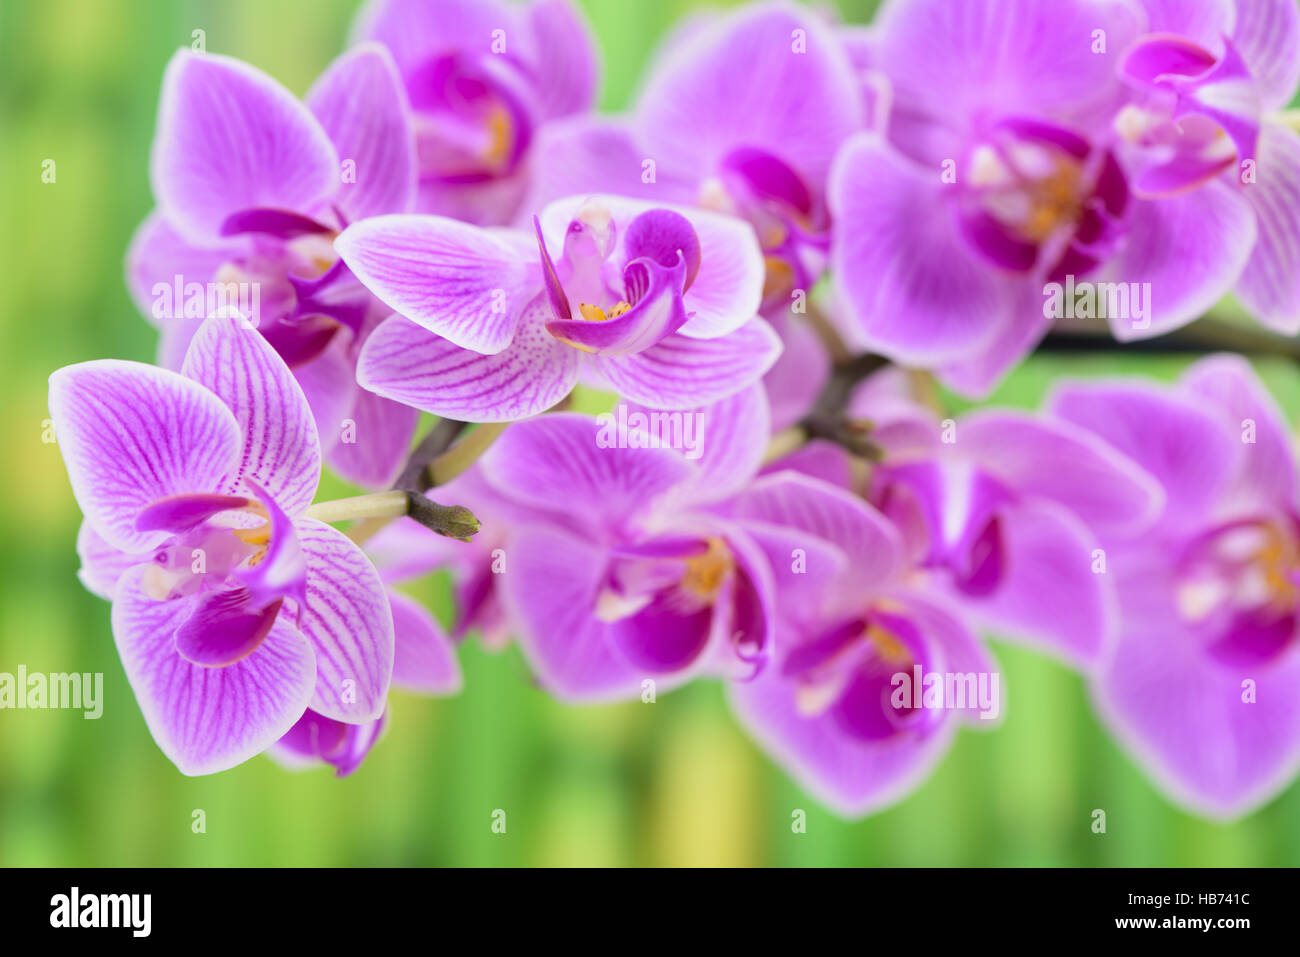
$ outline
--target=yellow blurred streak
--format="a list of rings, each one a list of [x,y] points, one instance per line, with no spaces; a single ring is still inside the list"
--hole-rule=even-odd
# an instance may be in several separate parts
[[[548,715],[549,731],[557,737],[583,749],[598,749],[600,753],[620,753],[628,747],[634,737],[647,732],[653,734],[652,707],[638,702],[594,707],[576,707],[556,709]]]
[[[537,834],[530,863],[548,867],[612,867],[628,863],[626,804],[612,783],[591,780],[587,775],[568,778],[549,788],[542,799],[536,818]]]
[[[41,441],[49,414],[44,405],[44,392],[33,389],[11,399],[19,405],[0,420],[0,447],[12,451],[23,467],[6,471],[0,482],[6,500],[20,502],[23,522],[30,527],[42,529],[76,528],[80,514],[75,505],[58,445]],[[67,547],[71,550],[72,542],[67,541]]]
[[[654,785],[648,829],[648,842],[655,865],[695,867],[726,866],[753,866],[760,857],[753,836],[760,825],[757,803],[758,769],[729,720],[713,712],[696,709],[688,720],[673,721],[670,732],[665,721],[664,737],[653,774]]]

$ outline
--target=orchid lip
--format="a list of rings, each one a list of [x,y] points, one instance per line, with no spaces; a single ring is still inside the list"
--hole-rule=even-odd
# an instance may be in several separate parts
[[[1263,666],[1277,659],[1300,640],[1300,529],[1293,518],[1274,519],[1255,517],[1227,521],[1206,530],[1188,542],[1174,564],[1177,583],[1174,598],[1176,610],[1203,654],[1210,660],[1231,668]]]
[[[290,519],[259,484],[246,476],[243,480],[257,498],[223,494],[184,494],[158,500],[141,512],[136,525],[142,530],[167,530],[175,536],[167,547],[159,549],[144,578],[145,591],[158,601],[185,600],[192,604],[192,612],[175,634],[177,652],[189,662],[204,667],[225,667],[250,655],[269,634],[285,598],[294,598],[300,610],[305,599],[305,569],[297,536]],[[263,523],[250,527],[208,523],[219,514],[231,511],[256,514]]]
[[[1105,249],[1120,234],[1129,194],[1128,182],[1110,150],[1094,149],[1088,141],[1070,129],[1034,119],[1009,116],[990,126],[982,140],[970,149],[967,160],[971,173],[961,195],[957,221],[961,234],[973,250],[997,268],[1020,274],[1044,267],[1050,279],[1067,272],[1084,274],[1101,260],[1096,251]]]
[[[223,511],[243,509],[253,505],[254,501],[244,496],[202,493],[175,495],[156,501],[139,513],[135,521],[137,531],[167,531],[178,533],[190,530],[209,518]]]
[[[546,292],[554,317],[544,325],[554,338],[587,354],[609,356],[626,355],[643,351],[675,332],[690,319],[683,298],[700,265],[700,244],[693,227],[681,214],[659,207],[636,216],[621,239],[627,259],[623,267],[623,297],[612,296],[609,282],[601,270],[611,252],[616,230],[604,207],[591,202],[580,209],[566,232],[563,263],[570,285],[602,298],[595,302],[582,301],[575,317],[558,268],[548,252],[538,217],[533,216]],[[604,305],[607,296],[618,300],[613,306]]]
[[[220,236],[228,237],[247,234],[260,234],[283,240],[289,240],[311,235],[326,235],[334,233],[334,229],[310,217],[293,211],[274,208],[251,208],[236,212],[227,217],[220,227]]]
[[[405,78],[415,117],[421,181],[463,185],[483,182],[508,174],[517,167],[531,140],[534,120],[528,107],[524,80],[512,60],[499,55],[473,56],[458,52],[429,59]]]

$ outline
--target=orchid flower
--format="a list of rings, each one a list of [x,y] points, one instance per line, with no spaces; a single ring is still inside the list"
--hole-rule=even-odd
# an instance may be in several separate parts
[[[560,412],[513,425],[479,462],[482,476],[500,498],[527,516],[512,522],[505,550],[510,565],[499,586],[519,644],[545,689],[565,701],[611,700],[639,695],[647,679],[669,688],[697,674],[749,675],[762,668],[769,646],[774,587],[761,534],[725,516],[714,507],[753,476],[766,446],[768,420],[762,392],[754,387],[705,409],[677,414],[699,416],[708,451],[694,462],[644,429],[629,429],[622,442],[598,443],[603,425],[592,417]]]
[[[857,817],[898,800],[919,782],[946,750],[959,723],[988,729],[1003,708],[997,665],[944,597],[909,582],[903,538],[887,518],[850,492],[791,470],[760,477],[735,498],[734,515],[751,526],[781,531],[787,543],[783,555],[773,555],[772,567],[778,576],[777,623],[769,665],[750,680],[730,682],[728,692],[737,717],[759,744],[812,794],[843,817]],[[915,695],[903,694],[903,679],[925,685],[925,675],[938,676],[940,693],[929,700],[915,687]],[[947,676],[971,682],[969,698],[941,697]],[[985,691],[982,707],[977,687]]]
[[[1072,383],[1058,387],[1046,405],[1052,413],[1099,436],[1150,473],[1165,489],[1165,502],[1155,525],[1140,534],[1110,534],[1103,538],[1108,575],[1118,588],[1121,622],[1118,645],[1094,683],[1094,698],[1105,722],[1169,796],[1199,813],[1222,818],[1238,817],[1272,798],[1300,769],[1300,501],[1293,441],[1284,417],[1243,358],[1221,354],[1194,363],[1174,388],[1161,388],[1141,382]]]
[[[570,0],[533,0],[521,9],[497,0],[371,0],[356,18],[353,39],[383,43],[392,54],[414,110],[419,188],[417,211],[448,216],[480,225],[499,225],[511,221],[529,181],[534,142],[547,125],[563,117],[584,113],[593,103],[599,76],[598,56],[591,35]]]
[[[387,710],[375,720],[361,724],[349,724],[330,719],[308,708],[299,720],[273,745],[268,753],[283,766],[295,770],[314,768],[323,763],[334,767],[337,778],[346,777],[356,771],[382,736],[388,725]]]
[[[723,16],[701,17],[665,42],[629,118],[577,117],[548,128],[536,146],[531,201],[535,206],[568,195],[599,191],[711,209],[740,217],[752,224],[761,246],[765,269],[762,314],[773,323],[787,350],[771,372],[774,421],[778,428],[792,423],[814,401],[830,366],[811,328],[790,314],[793,296],[809,294],[825,269],[830,233],[824,183],[839,144],[864,125],[863,100],[846,54],[829,29],[816,16],[789,3],[750,4]]]
[[[1104,535],[1138,532],[1153,522],[1163,503],[1163,489],[1142,469],[1087,431],[1049,417],[999,409],[978,410],[944,422],[912,396],[903,370],[888,369],[873,375],[856,389],[848,404],[849,416],[872,423],[871,437],[884,453],[864,482],[854,478],[844,449],[819,440],[768,466],[768,472],[791,468],[851,490],[860,490],[864,498],[890,519],[899,532],[904,558],[931,589],[996,636],[1020,639],[1086,671],[1101,665],[1119,627],[1111,579],[1098,572],[1097,551]]]
[[[460,691],[463,681],[452,643],[436,619],[419,603],[393,586],[421,575],[427,570],[427,550],[449,541],[408,518],[392,523],[366,543],[366,550],[384,583],[394,626],[393,687],[422,694],[453,695]],[[315,767],[322,763],[334,766],[338,777],[348,776],[358,768],[385,731],[389,717],[386,709],[377,720],[361,724],[341,722],[308,709],[293,727],[272,747],[271,754],[280,762],[292,768]]]
[[[674,37],[654,64],[629,122],[580,117],[552,128],[538,149],[536,199],[546,201],[586,191],[603,190],[643,198],[690,203],[743,218],[756,228],[765,259],[765,307],[787,311],[792,289],[810,290],[823,270],[829,237],[823,187],[838,145],[863,126],[863,104],[850,63],[829,29],[814,16],[789,3],[760,3],[694,25],[686,35]],[[647,177],[646,161],[653,162],[653,177]]]
[[[1068,0],[1047,4],[1016,0],[920,0],[887,4],[878,19],[872,66],[891,81],[892,107],[885,130],[864,132],[845,144],[830,175],[830,203],[836,225],[830,271],[862,345],[906,365],[936,368],[945,383],[966,395],[985,395],[1046,332],[1057,308],[1043,293],[1054,285],[1068,289],[1075,278],[1122,284],[1144,303],[1108,316],[1117,335],[1127,338],[1164,332],[1197,317],[1236,285],[1256,244],[1257,222],[1247,188],[1226,172],[1190,190],[1210,167],[1193,160],[1212,138],[1240,149],[1252,139],[1234,111],[1252,95],[1251,70],[1279,88],[1291,74],[1290,65],[1269,66],[1270,56],[1294,59],[1291,15],[1266,1],[1240,20],[1233,50],[1257,57],[1254,65],[1236,57],[1195,68],[1189,43],[1142,36],[1151,22],[1137,2]],[[1290,178],[1273,159],[1261,165],[1257,200],[1289,223]],[[1287,281],[1272,274],[1278,241],[1258,248],[1277,296]],[[1186,141],[1170,141],[1176,128],[1186,128]],[[1140,107],[1134,104],[1134,83],[1144,88]],[[1261,34],[1278,30],[1276,48]],[[1217,137],[1226,122],[1236,137]]]
[[[1198,209],[1212,211],[1216,193],[1236,196],[1238,218],[1247,210],[1256,225],[1256,240],[1242,266],[1240,254],[1218,268],[1241,267],[1234,292],[1261,323],[1288,336],[1300,333],[1300,138],[1300,134],[1274,115],[1290,103],[1300,83],[1300,6],[1290,0],[1243,0],[1174,6],[1162,0],[1143,0],[1147,32],[1127,51],[1119,69],[1136,94],[1115,121],[1132,169],[1134,194],[1159,201],[1182,196],[1188,207],[1181,222],[1190,223]],[[1118,278],[1164,279],[1139,246],[1168,232],[1146,233],[1160,223],[1137,222],[1131,243],[1136,260],[1116,264]],[[1120,339],[1159,334],[1192,317],[1187,311],[1135,333],[1127,323],[1111,321]]]
[[[343,261],[374,294],[400,315],[386,320],[365,342],[357,375],[365,389],[440,416],[474,422],[501,422],[522,419],[552,407],[570,393],[585,368],[596,381],[631,400],[663,409],[687,409],[732,395],[759,379],[775,359],[781,345],[768,325],[756,316],[762,280],[762,260],[750,228],[732,217],[605,196],[560,200],[543,209],[533,232],[485,229],[435,216],[379,216],[352,225],[334,242]]]
[[[1024,0],[919,0],[887,3],[877,17],[871,66],[889,80],[892,106],[881,127],[858,134],[842,146],[827,186],[835,224],[830,267],[837,295],[859,344],[905,365],[936,369],[945,384],[965,394],[984,394],[1046,332],[1042,291],[1045,283],[1093,268],[1113,247],[1130,200],[1128,185],[1109,145],[1111,120],[1125,93],[1116,73],[1121,51],[1137,30],[1137,13],[1125,3],[1066,0],[1045,4]],[[1224,244],[1248,237],[1203,230]],[[1094,30],[1106,38],[1095,51]]]
[[[213,317],[194,334],[179,373],[133,362],[100,359],[67,367],[50,376],[50,411],[76,499],[86,517],[78,541],[84,583],[113,602],[112,625],[119,654],[150,731],[167,757],[185,774],[204,774],[231,768],[273,745],[309,709],[334,721],[361,725],[380,718],[393,669],[395,625],[379,574],[357,545],[307,512],[319,482],[321,455],[316,426],[301,388],[268,342],[242,318]]]
[[[383,48],[370,43],[341,56],[314,85],[304,104],[263,72],[232,58],[183,50],[174,55],[166,71],[152,158],[151,179],[158,207],[139,228],[128,255],[128,283],[139,308],[161,328],[160,364],[176,370],[202,320],[223,306],[239,307],[294,371],[314,411],[329,463],[345,477],[371,487],[387,486],[399,469],[417,419],[412,410],[357,388],[354,368],[361,343],[387,313],[338,260],[330,241],[351,220],[408,210],[415,196],[415,156],[409,109],[392,60]]]

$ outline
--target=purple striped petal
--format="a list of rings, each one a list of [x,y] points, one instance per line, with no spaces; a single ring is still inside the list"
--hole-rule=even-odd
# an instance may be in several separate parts
[[[627,399],[644,405],[667,410],[702,406],[724,399],[759,381],[776,360],[782,348],[780,339],[764,320],[756,317],[736,330],[718,338],[706,339],[691,338],[680,332],[666,337],[653,346],[639,353],[621,356],[593,356],[589,360],[612,388]]]
[[[1137,284],[1150,292],[1143,295],[1150,308],[1148,317],[1111,317],[1110,326],[1116,338],[1127,341],[1160,335],[1198,318],[1233,288],[1242,273],[1256,240],[1256,221],[1250,205],[1240,192],[1222,181],[1216,180],[1190,193],[1134,203],[1121,248],[1104,269],[1098,279]]]
[[[1050,421],[1023,412],[979,411],[963,418],[958,427],[958,447],[973,457],[980,467],[1021,493],[1048,498],[1066,507],[1093,528],[1113,533],[1133,533],[1153,523],[1164,506],[1164,492],[1154,478],[1092,433],[1066,422]]]
[[[699,457],[695,460],[699,470],[689,497],[696,502],[721,500],[739,491],[756,475],[766,455],[771,434],[771,418],[765,392],[761,385],[753,385],[731,396],[688,413],[697,416],[697,437],[700,444]]]
[[[1238,469],[1244,447],[1239,438],[1238,427],[1226,425],[1218,410],[1206,409],[1204,401],[1194,402],[1140,383],[1078,383],[1059,386],[1046,404],[1047,411],[1093,432],[1154,477],[1167,495],[1160,525],[1175,529],[1197,527],[1212,510]]]
[[[157,364],[165,368],[177,371],[181,369],[190,344],[204,320],[183,319],[173,321],[161,329],[157,350]]]
[[[596,419],[572,413],[557,413],[511,425],[480,460],[483,476],[495,489],[518,503],[544,509],[571,508],[575,518],[584,519],[598,527],[604,522],[614,527],[632,515],[646,511],[655,500],[690,478],[691,464],[671,449],[602,447],[597,443],[603,429]]]
[[[258,69],[232,58],[182,49],[174,55],[166,70],[151,161],[153,192],[165,216],[181,233],[194,239],[215,238],[228,215],[249,208],[265,206],[310,213],[334,194],[340,177],[339,159],[324,130],[307,109],[286,89]]]
[[[395,642],[393,685],[416,692],[437,695],[453,695],[461,690],[463,679],[453,644],[440,625],[425,607],[410,597],[390,589],[388,594],[394,622]]]
[[[1130,3],[1111,0],[1058,0],[1045,4],[1032,0],[969,0],[956,4],[943,0],[892,0],[876,15],[876,67],[891,79],[897,111],[942,119],[952,117],[972,118],[985,115],[992,103],[1001,115],[1048,116],[1077,127],[1108,122],[1123,92],[1117,76],[1118,59],[1141,29],[1141,18]],[[1105,50],[1094,49],[1095,30],[1104,31]]]
[[[736,501],[736,517],[742,521],[750,520],[794,529],[834,545],[847,556],[854,581],[866,590],[888,579],[897,569],[901,553],[901,544],[897,531],[879,512],[852,493],[798,473],[786,471],[765,476],[755,481]]]
[[[632,197],[647,201],[689,204],[695,200],[696,186],[683,175],[656,167],[654,182],[643,182],[643,163],[649,157],[626,120],[580,115],[543,126],[529,151],[530,174],[527,193],[519,206],[530,214],[557,200],[575,195],[608,194]]]
[[[1234,292],[1261,323],[1282,334],[1293,336],[1300,332],[1300,134],[1278,123],[1266,122],[1261,126],[1255,183],[1244,186],[1244,194],[1254,211],[1258,229],[1257,241]]]
[[[419,419],[419,411],[359,388],[349,417],[354,427],[355,442],[339,440],[327,451],[326,460],[334,471],[347,480],[366,488],[381,489],[390,487],[402,469]]]
[[[77,574],[84,586],[95,595],[106,600],[112,601],[116,593],[118,582],[129,569],[150,560],[151,555],[147,553],[134,555],[116,548],[104,540],[93,528],[89,522],[83,520],[78,533],[76,549],[81,565]]]
[[[535,301],[510,346],[496,355],[484,355],[460,347],[399,316],[389,318],[367,339],[359,358],[357,374],[360,385],[374,393],[439,416],[474,422],[494,422],[519,420],[546,410],[567,396],[578,380],[581,353],[547,334],[542,324],[543,306]]]
[[[638,126],[648,137],[648,153],[663,167],[712,173],[727,154],[740,145],[758,148],[783,158],[813,183],[823,181],[837,145],[863,124],[863,109],[852,67],[840,43],[813,13],[786,5],[765,4],[750,6],[676,39],[653,69],[637,107]],[[796,30],[804,40],[803,49],[796,49]]]
[[[310,645],[290,624],[280,619],[253,653],[227,668],[204,668],[185,661],[176,651],[174,635],[185,619],[190,603],[182,600],[155,602],[140,589],[141,567],[123,576],[112,615],[114,637],[128,678],[152,735],[168,758],[186,775],[208,774],[234,767],[268,748],[291,727],[307,707],[316,678]]]
[[[778,525],[746,518],[741,524],[744,531],[762,550],[773,575],[777,607],[783,615],[798,620],[818,615],[832,589],[849,570],[848,558],[839,547],[793,526]]]
[[[391,57],[381,45],[371,43],[358,46],[338,58],[315,83],[305,100],[335,146],[341,162],[354,161],[355,182],[342,182],[333,201],[349,222],[384,213],[403,213],[412,207],[416,193],[417,177],[414,133],[406,93]]]
[[[147,551],[168,536],[165,532],[136,530],[136,516],[149,504],[174,495],[219,489],[222,477],[239,460],[240,430],[234,416],[221,400],[199,384],[176,373],[133,362],[98,360],[59,369],[50,376],[49,409],[77,502],[97,533],[113,546],[134,553]]]
[[[1009,323],[1015,302],[1015,285],[974,256],[959,233],[948,200],[955,195],[932,170],[910,162],[874,134],[863,133],[848,142],[839,155],[828,185],[828,200],[837,223],[831,251],[831,270],[845,306],[865,335],[865,345],[903,363],[930,366],[969,357],[990,342],[1000,325]]]
[[[514,18],[509,6],[496,0],[369,0],[357,15],[351,35],[353,41],[374,40],[386,46],[393,55],[401,73],[406,76],[419,68],[430,58],[457,49],[489,51],[493,29],[512,27]]]
[[[283,361],[260,334],[245,320],[237,316],[208,318],[192,341],[183,366],[184,374],[206,386],[224,401],[237,418],[245,442],[238,466],[227,476],[223,486],[231,492],[252,488],[244,480],[249,479],[265,488],[280,506],[292,516],[306,508],[315,496],[321,469],[321,449],[315,421],[302,390]]]
[[[316,690],[309,707],[327,717],[352,724],[375,720],[383,713],[393,669],[394,625],[386,591],[377,571],[363,552],[342,533],[314,519],[300,518],[295,520],[307,564],[306,603],[301,609],[301,629],[315,652],[317,667]]]
[[[544,688],[562,700],[587,702],[624,699],[636,694],[645,675],[623,661],[612,651],[607,634],[608,627],[594,616],[605,552],[583,539],[562,530],[536,526],[514,529],[509,551],[509,572],[502,577],[505,603],[516,626],[519,645]]]
[[[524,12],[524,22],[531,34],[530,60],[537,85],[535,92],[538,109],[543,117],[554,118],[585,112],[593,106],[599,81],[599,55],[594,38],[577,7],[571,0],[532,0]]]
[[[1300,82],[1300,8],[1291,0],[1245,0],[1236,4],[1236,23],[1232,33],[1232,42],[1246,61],[1260,95],[1264,111],[1269,113],[1285,108],[1291,101]]]
[[[985,599],[972,601],[971,607],[998,637],[1015,638],[1089,672],[1098,667],[1113,644],[1118,613],[1109,578],[1093,571],[1093,553],[1100,542],[1070,511],[1049,502],[1026,502],[1002,509],[998,518],[1004,558],[1000,583]]]
[[[715,403],[688,411],[668,412],[628,403],[626,416],[639,413],[646,417],[647,431],[659,438],[661,445],[677,449],[697,466],[691,480],[682,486],[678,494],[681,500],[698,503],[720,501],[739,491],[756,475],[766,454],[771,433],[770,416],[765,392],[760,385],[754,385]]]
[[[222,265],[246,251],[247,244],[243,239],[215,241],[210,245],[196,245],[188,241],[166,221],[158,210],[153,210],[136,230],[128,250],[126,264],[128,288],[138,309],[153,324],[164,330],[176,325],[198,325],[194,319],[184,317],[185,284],[211,282]],[[179,281],[181,295],[178,303],[177,286]],[[169,368],[180,368],[178,363]]]
[[[1293,654],[1267,668],[1226,666],[1207,658],[1173,611],[1164,622],[1134,623],[1126,629],[1105,674],[1093,685],[1094,698],[1104,723],[1172,799],[1199,814],[1221,819],[1238,817],[1263,804],[1293,780],[1300,767],[1300,701],[1293,691],[1300,679],[1300,658]],[[1243,681],[1254,681],[1255,696],[1244,702]]]
[[[1269,511],[1285,514],[1294,510],[1300,498],[1293,437],[1286,418],[1247,360],[1237,355],[1221,354],[1201,359],[1187,369],[1181,380],[1182,387],[1197,405],[1218,411],[1230,430],[1240,433],[1247,421],[1253,423],[1253,442],[1241,445],[1242,466],[1236,478],[1236,485],[1228,494],[1235,504],[1253,503]]]
[[[536,255],[490,231],[442,217],[426,216],[379,216],[352,225],[335,240],[335,249],[364,285],[382,301],[401,315],[463,348],[486,354],[497,354],[508,347],[524,312],[541,288]]]

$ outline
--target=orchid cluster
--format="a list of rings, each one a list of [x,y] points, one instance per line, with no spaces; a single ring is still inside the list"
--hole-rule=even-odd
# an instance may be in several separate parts
[[[699,678],[723,683],[736,717],[761,748],[831,810],[858,817],[899,799],[926,777],[960,729],[995,726],[1007,693],[988,638],[1020,640],[1087,676],[1100,717],[1171,799],[1209,816],[1235,817],[1271,798],[1300,768],[1300,477],[1285,419],[1244,358],[1224,353],[1197,360],[1177,383],[1061,381],[1036,413],[982,406],[951,416],[944,396],[982,400],[1063,321],[1097,321],[1120,341],[1169,334],[1231,293],[1269,331],[1300,334],[1300,132],[1288,106],[1300,80],[1300,7],[1283,0],[888,0],[872,25],[840,24],[809,8],[773,1],[691,18],[666,39],[628,113],[593,113],[599,70],[590,32],[570,0],[370,0],[357,18],[352,45],[300,100],[260,69],[216,53],[182,49],[165,69],[150,168],[155,204],[127,253],[127,284],[161,337],[156,366],[101,358],[58,370],[50,379],[50,411],[84,522],[78,543],[84,585],[112,602],[112,634],[151,734],[183,774],[220,772],[260,754],[353,772],[382,735],[392,686],[433,695],[461,690],[454,645],[473,634],[493,649],[515,643],[546,693],[570,703],[642,700]],[[444,624],[393,584],[437,572],[454,582],[454,620]],[[316,502],[323,464],[368,494]],[[421,412],[439,420],[417,441]]]

